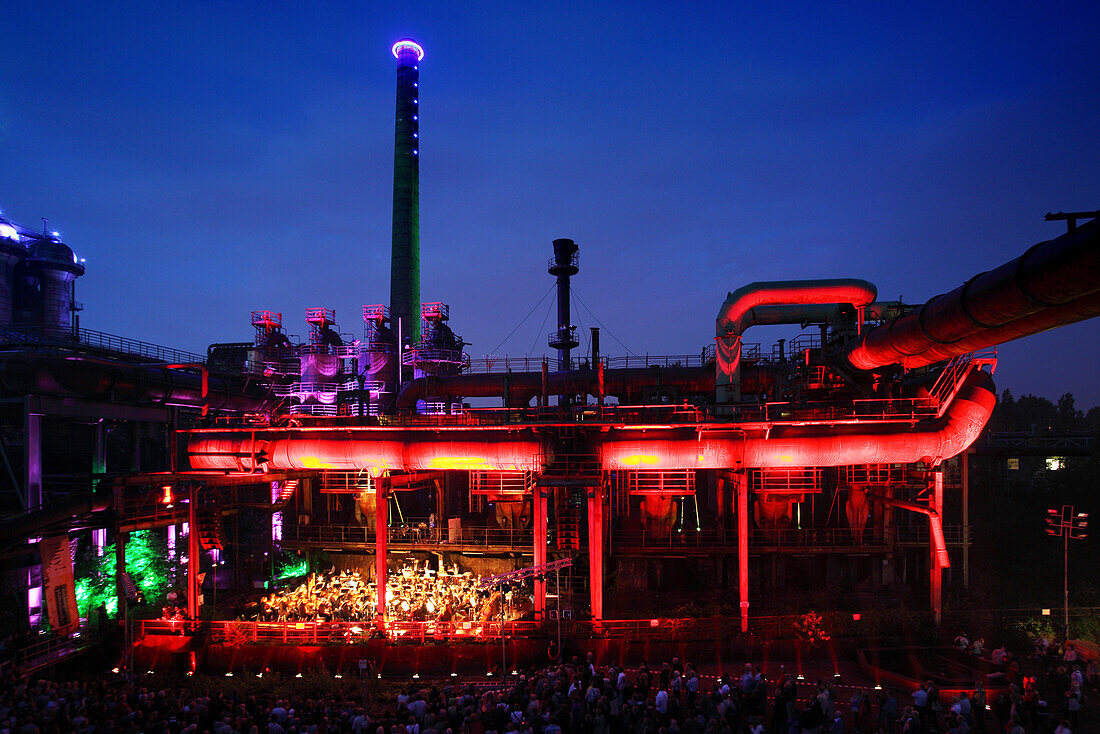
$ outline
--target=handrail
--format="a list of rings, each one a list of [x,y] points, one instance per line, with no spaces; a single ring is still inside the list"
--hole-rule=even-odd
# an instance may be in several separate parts
[[[395,546],[437,544],[441,547],[454,546],[505,547],[527,550],[531,548],[534,537],[530,528],[508,530],[493,526],[462,526],[460,537],[450,538],[446,527],[439,525],[433,531],[425,521],[390,525],[387,537],[389,544]],[[750,531],[749,548],[774,550],[819,547],[883,546],[887,544],[887,538],[880,529],[868,527],[857,538],[847,526],[826,528],[755,528]],[[611,546],[618,550],[668,550],[672,552],[698,548],[737,549],[737,532],[733,529],[704,529],[684,528],[668,532],[611,530]],[[336,547],[348,543],[374,544],[375,532],[373,525],[325,525],[289,525],[284,527],[283,545],[308,544]],[[928,543],[927,527],[923,525],[895,526],[897,543]],[[945,538],[949,544],[961,544],[968,536],[963,525],[944,526]]]
[[[139,356],[152,361],[175,363],[204,363],[207,356],[95,330],[83,328],[75,329],[57,329],[25,324],[10,324],[0,330],[0,342],[8,342],[72,348],[77,347],[89,347],[110,352]]]
[[[714,344],[709,344],[699,354],[600,356],[599,360],[606,369],[619,369],[661,367],[701,367],[714,362]],[[540,356],[527,356],[519,357],[504,355],[486,355],[471,359],[467,373],[539,372],[545,359],[550,371],[558,371],[558,357]],[[593,368],[590,357],[572,357],[567,368],[571,370]]]
[[[446,528],[437,525],[434,530],[425,522],[391,525],[387,534],[387,543],[392,546],[412,546],[430,543],[446,546],[503,547],[521,549],[531,548],[533,544],[533,532],[528,528],[509,530],[486,526],[461,526],[461,536],[451,539]],[[293,525],[284,526],[282,544],[287,547],[298,545],[314,545],[337,547],[344,544],[353,543],[374,544],[376,537],[374,525]]]
[[[384,636],[395,642],[422,643],[429,640],[465,639],[484,640],[506,638],[543,638],[561,625],[563,633],[571,637],[593,637],[639,639],[713,639],[749,636],[796,639],[802,615],[770,615],[751,617],[749,633],[742,633],[738,625],[729,623],[729,615],[716,615],[697,617],[587,620],[508,621],[492,620],[402,622],[386,621],[381,628]],[[309,621],[273,622],[234,620],[203,621],[152,619],[134,621],[138,638],[186,635],[206,630],[212,642],[232,644],[363,644],[376,634],[377,625],[373,619],[350,622]],[[933,619],[931,612],[913,610],[899,616],[896,610],[875,610],[856,613],[840,611],[820,613],[823,627],[836,636],[860,636],[882,627],[931,626]],[[1042,616],[1042,609],[974,609],[944,610],[944,624],[962,624],[978,618],[986,622],[993,619],[1004,623]],[[1072,617],[1092,616],[1100,612],[1098,607],[1078,607],[1069,609]]]

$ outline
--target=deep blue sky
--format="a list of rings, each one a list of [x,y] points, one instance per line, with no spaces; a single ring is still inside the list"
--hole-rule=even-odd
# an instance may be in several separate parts
[[[388,301],[395,64],[388,47],[403,34],[420,39],[428,52],[420,68],[422,297],[451,303],[453,325],[476,357],[494,349],[552,284],[544,269],[553,237],[573,237],[582,248],[575,291],[604,325],[603,352],[644,354],[696,353],[713,338],[715,313],[727,292],[753,280],[853,276],[877,283],[881,297],[921,302],[1064,231],[1044,212],[1100,208],[1100,58],[1096,38],[1100,8],[1097,3],[542,3],[439,3],[56,2],[6,1],[0,86],[0,210],[25,226],[47,216],[89,268],[77,285],[84,326],[204,352],[207,342],[251,339],[250,309],[282,310],[289,333],[304,334],[306,306],[334,306],[342,331],[361,334],[360,305]],[[1100,404],[1100,318],[1002,347],[998,386],[1051,397],[1073,391],[1081,408]],[[499,353],[544,353],[548,298]],[[586,334],[594,319],[582,309],[577,322]],[[749,341],[775,337],[761,328]]]

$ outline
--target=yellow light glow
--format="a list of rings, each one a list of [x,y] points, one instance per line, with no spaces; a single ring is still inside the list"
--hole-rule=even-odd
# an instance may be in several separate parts
[[[661,458],[655,455],[641,454],[634,454],[623,457],[620,461],[623,465],[629,466],[650,465],[657,465],[661,463]]]
[[[335,468],[331,463],[321,461],[317,456],[303,456],[301,460],[303,467],[309,469],[331,469]]]
[[[498,470],[498,467],[484,457],[470,456],[451,457],[443,456],[432,458],[428,466],[429,469],[447,469],[462,470],[489,471]]]
[[[792,463],[794,459],[793,455],[786,454],[777,456],[778,461],[782,463],[788,464]]]

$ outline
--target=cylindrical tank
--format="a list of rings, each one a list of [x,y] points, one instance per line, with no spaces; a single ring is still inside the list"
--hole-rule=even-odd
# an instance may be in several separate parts
[[[39,295],[36,312],[32,314],[32,322],[46,334],[71,334],[72,323],[74,280],[85,273],[84,265],[79,262],[72,250],[58,239],[50,237],[41,237],[36,239],[30,248],[28,262],[34,272],[39,276]]]
[[[0,327],[9,325],[14,319],[13,313],[15,288],[15,265],[26,256],[26,249],[21,243],[20,235],[13,225],[0,217]]]
[[[395,397],[397,384],[397,356],[394,346],[394,338],[392,332],[385,326],[380,326],[370,339],[365,339],[359,343],[358,362],[358,371],[364,382],[375,395],[379,404],[376,410],[383,412],[391,411]]]

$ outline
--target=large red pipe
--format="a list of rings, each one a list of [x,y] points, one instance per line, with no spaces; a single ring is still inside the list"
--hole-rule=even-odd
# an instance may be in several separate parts
[[[597,446],[601,465],[605,470],[732,469],[747,467],[783,467],[926,462],[936,463],[957,454],[972,444],[984,427],[996,402],[991,379],[985,372],[973,371],[943,417],[915,424],[771,426],[769,430],[676,428],[662,429],[611,429]],[[388,428],[384,429],[297,429],[251,432],[198,431],[191,434],[187,451],[193,470],[241,471],[324,469],[378,473],[384,470],[513,470],[542,471],[546,452],[535,434],[527,430],[473,431],[467,430],[445,431]]]
[[[743,391],[741,373],[741,336],[747,328],[757,323],[796,323],[813,318],[820,313],[820,304],[845,304],[861,309],[873,302],[877,294],[875,286],[867,281],[855,279],[823,279],[817,280],[772,281],[754,282],[728,294],[716,318],[716,373],[717,403],[739,402]],[[802,311],[798,306],[813,307]],[[785,309],[774,309],[779,306],[793,307]]]
[[[467,431],[452,432],[416,431],[397,429],[304,431],[291,429],[287,431],[247,432],[197,432],[190,435],[187,451],[192,469],[224,471],[297,470],[319,469],[368,472],[375,475],[384,470],[407,471],[424,470],[542,471],[544,454],[540,441],[529,432],[519,436],[514,432],[489,431],[478,433]]]
[[[744,323],[744,318],[754,307],[774,305],[812,305],[841,303],[861,307],[873,302],[877,293],[876,287],[868,281],[856,279],[819,279],[814,280],[765,281],[751,283],[728,294],[716,318],[716,332],[718,336],[742,334],[749,324]]]
[[[1100,315],[1100,304],[1095,296],[1100,289],[1100,220],[1094,220],[1058,238],[1037,244],[1019,257],[991,271],[979,274],[949,293],[938,296],[889,324],[868,331],[847,350],[846,359],[855,369],[870,370],[896,364],[911,368],[929,364],[982,348],[1030,335],[1060,325]]]
[[[771,426],[769,430],[702,430],[671,434],[625,430],[612,430],[599,447],[600,465],[605,470],[735,469],[746,467],[764,468],[929,462],[935,464],[961,452],[974,442],[987,423],[996,401],[992,379],[984,372],[976,370],[968,376],[964,385],[942,418],[920,422],[913,426],[904,423],[839,425]]]

